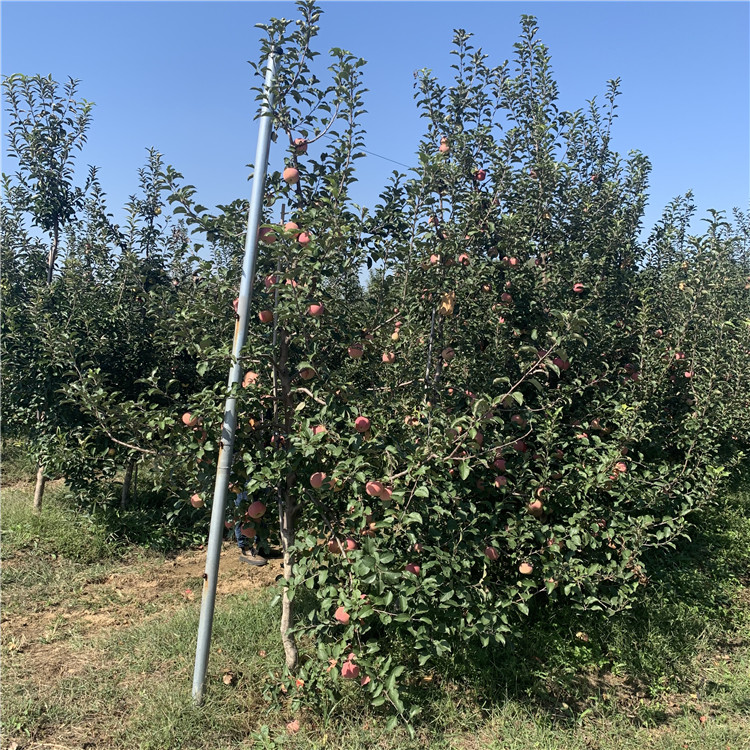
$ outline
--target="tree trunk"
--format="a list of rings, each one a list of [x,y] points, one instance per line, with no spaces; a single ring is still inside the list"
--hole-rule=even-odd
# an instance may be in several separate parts
[[[53,228],[53,238],[48,257],[47,281],[48,285],[52,283],[54,268],[57,255],[59,239],[59,227],[56,222]]]
[[[289,475],[283,488],[278,495],[280,530],[283,554],[284,577],[287,582],[291,581],[293,574],[293,556],[290,550],[294,543],[294,511],[291,488],[294,478]],[[294,406],[291,391],[291,375],[288,368],[288,363],[290,340],[288,334],[283,329],[279,331],[280,339],[278,374],[275,387],[280,389],[283,406],[284,430],[285,437],[290,434]],[[293,625],[294,614],[293,601],[289,599],[285,588],[282,597],[282,611],[280,631],[285,654],[286,668],[293,673],[297,670],[298,663],[298,651],[294,636],[290,631]],[[275,422],[278,426],[278,418]]]
[[[290,549],[294,542],[294,522],[290,494],[288,488],[279,497],[279,512],[281,523],[281,537],[283,552],[284,579],[288,582],[293,576],[293,559]],[[294,635],[289,631],[292,627],[294,614],[293,601],[289,599],[285,587],[282,598],[282,611],[280,627],[280,631],[285,654],[286,667],[292,674],[296,671],[298,663],[298,651]]]
[[[45,485],[46,481],[44,474],[44,468],[39,462],[38,464],[36,482],[33,504],[34,512],[39,513],[41,512]]]
[[[136,464],[135,459],[131,459],[126,467],[122,489],[121,502],[121,508],[126,509],[129,504],[130,491],[134,470]]]

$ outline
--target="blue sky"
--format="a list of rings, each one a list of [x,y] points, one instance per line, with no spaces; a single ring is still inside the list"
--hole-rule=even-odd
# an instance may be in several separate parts
[[[702,217],[708,208],[747,210],[750,199],[750,4],[743,2],[322,2],[323,14],[316,50],[340,46],[369,61],[365,69],[367,150],[408,165],[416,163],[415,152],[423,130],[413,98],[413,71],[429,67],[446,83],[450,75],[452,29],[462,27],[474,34],[473,43],[489,54],[491,65],[512,58],[523,13],[537,16],[542,41],[549,47],[562,109],[578,109],[594,96],[602,100],[608,79],[620,77],[622,91],[612,145],[623,154],[638,148],[651,159],[653,167],[646,227],[651,226],[668,200],[692,188]],[[259,32],[253,25],[273,17],[297,18],[293,2],[1,2],[2,73],[51,74],[59,81],[69,76],[80,79],[79,95],[96,103],[88,144],[79,158],[81,166],[96,164],[111,207],[120,221],[120,208],[137,188],[137,169],[144,164],[147,147],[153,146],[198,189],[199,202],[212,206],[250,195],[247,164],[254,159],[257,132],[252,71],[246,61],[257,58]],[[357,163],[360,181],[353,196],[360,203],[372,205],[392,170],[405,168],[370,155]],[[271,151],[271,169],[282,167],[282,154]],[[3,172],[14,171],[14,162],[3,157]]]

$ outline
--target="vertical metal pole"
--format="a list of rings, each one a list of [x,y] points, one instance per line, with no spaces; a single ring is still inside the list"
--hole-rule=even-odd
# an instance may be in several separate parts
[[[202,703],[205,678],[209,654],[221,548],[223,538],[227,489],[233,457],[234,442],[237,420],[235,390],[241,379],[241,364],[240,355],[246,341],[247,325],[257,259],[258,233],[262,209],[272,126],[272,119],[269,107],[272,106],[271,90],[281,49],[276,48],[269,54],[264,85],[265,100],[262,105],[248,218],[244,257],[232,354],[232,362],[228,383],[230,394],[226,402],[220,444],[203,585],[192,692],[193,701],[198,705]]]

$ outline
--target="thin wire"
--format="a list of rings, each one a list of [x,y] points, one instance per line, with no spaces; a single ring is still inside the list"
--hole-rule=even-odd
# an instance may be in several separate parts
[[[386,160],[404,167],[411,170],[410,166],[393,159],[375,153],[365,149],[360,149],[366,154],[375,156],[382,159]],[[325,133],[325,137],[330,139],[335,140],[335,137]]]

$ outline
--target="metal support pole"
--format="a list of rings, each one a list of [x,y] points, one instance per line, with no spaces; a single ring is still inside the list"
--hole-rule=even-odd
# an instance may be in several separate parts
[[[248,317],[256,268],[258,236],[262,209],[272,126],[271,107],[271,90],[281,49],[276,48],[269,54],[264,85],[265,99],[262,106],[245,242],[245,248],[232,354],[232,362],[228,383],[230,394],[226,402],[221,435],[205,568],[192,691],[193,700],[198,706],[202,703],[205,678],[209,654],[221,548],[223,538],[227,490],[232,463],[237,417],[235,391],[241,380],[241,363],[240,356],[246,340]]]

